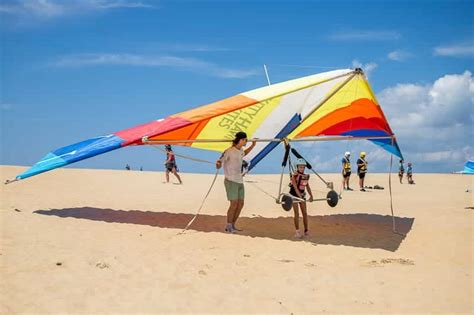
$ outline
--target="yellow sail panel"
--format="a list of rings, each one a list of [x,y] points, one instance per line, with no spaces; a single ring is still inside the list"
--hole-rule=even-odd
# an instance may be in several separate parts
[[[265,120],[268,116],[280,103],[282,97],[275,97],[251,106],[215,117],[209,120],[196,138],[196,140],[221,139],[226,139],[233,140],[237,132],[242,131],[246,132],[250,139],[257,129]],[[219,151],[222,151],[229,147],[229,143],[217,142],[209,142],[205,143],[201,142],[194,142],[191,146],[195,148]]]
[[[335,70],[304,77],[291,80],[279,83],[274,84],[242,93],[240,94],[252,99],[260,100],[261,101],[274,97],[295,92],[309,87],[314,86],[330,81],[335,80],[339,77],[348,76],[354,71],[350,69],[344,69],[342,70]]]
[[[340,84],[334,87],[331,91],[326,94],[330,97],[324,103],[311,114],[302,121],[302,123],[287,137],[291,139],[301,136],[301,133],[322,118],[327,115],[339,109],[350,106],[355,100],[363,98],[369,99],[374,103],[376,103],[375,97],[364,79],[361,75],[356,75],[349,81],[342,86]],[[334,95],[330,96],[336,89],[337,91]],[[302,112],[303,117],[308,113]]]

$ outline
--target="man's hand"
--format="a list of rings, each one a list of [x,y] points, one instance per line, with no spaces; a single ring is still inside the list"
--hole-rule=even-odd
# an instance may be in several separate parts
[[[256,145],[256,141],[254,140],[256,139],[252,140],[251,146],[244,150],[244,155],[247,155]]]
[[[308,201],[311,202],[313,202],[313,196],[311,195]]]
[[[216,169],[220,169],[222,166],[222,162],[220,159],[216,161]]]

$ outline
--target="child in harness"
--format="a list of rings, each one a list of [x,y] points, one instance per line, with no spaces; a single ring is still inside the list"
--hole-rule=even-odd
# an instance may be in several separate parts
[[[291,179],[290,190],[289,194],[297,198],[302,199],[302,201],[296,199],[293,204],[294,216],[294,223],[296,231],[295,236],[297,238],[302,238],[303,236],[300,231],[299,226],[299,211],[298,207],[300,208],[303,217],[304,229],[304,236],[309,236],[308,223],[307,209],[306,204],[306,190],[309,195],[309,202],[313,202],[313,195],[309,183],[309,174],[305,174],[306,162],[304,159],[298,159],[296,163],[296,171],[292,174]]]

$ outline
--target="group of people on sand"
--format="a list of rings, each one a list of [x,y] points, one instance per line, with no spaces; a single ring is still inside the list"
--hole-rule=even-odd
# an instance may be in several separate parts
[[[244,205],[245,193],[242,170],[243,158],[255,147],[256,143],[254,140],[248,148],[244,149],[248,141],[247,136],[245,132],[238,132],[232,142],[232,146],[225,150],[221,156],[216,162],[216,168],[224,167],[224,174],[225,178],[224,183],[226,191],[227,197],[230,203],[227,213],[227,223],[224,230],[229,233],[235,233],[243,230],[235,226]],[[296,163],[296,171],[291,175],[290,192],[291,195],[302,200],[302,202],[293,204],[295,232],[295,237],[300,238],[305,236],[309,236],[307,211],[306,204],[306,194],[309,195],[309,202],[313,201],[313,195],[309,183],[309,175],[305,174],[306,162],[302,159],[298,159]],[[301,232],[299,226],[299,213],[300,209],[303,217],[304,231]]]
[[[224,184],[229,205],[227,212],[227,221],[224,230],[229,233],[235,233],[241,231],[236,225],[236,223],[244,206],[245,192],[242,169],[244,161],[244,157],[252,151],[256,144],[254,140],[249,147],[245,148],[248,142],[246,133],[241,131],[236,133],[231,146],[225,150],[215,164],[217,169],[224,168]],[[295,164],[295,170],[291,176],[289,194],[299,201],[293,203],[295,233],[295,238],[301,238],[309,236],[308,219],[306,201],[313,202],[313,194],[309,183],[310,175],[305,173],[307,162],[303,159],[298,159]],[[175,156],[170,145],[166,145],[167,158],[165,163],[166,171],[166,181],[169,182],[169,173],[173,173],[181,184],[182,182],[178,172]],[[361,152],[357,161],[357,173],[359,177],[359,185],[361,191],[365,191],[364,180],[368,169],[368,165],[365,152]],[[350,152],[345,152],[342,163],[343,190],[352,190],[349,185],[349,181],[351,174]],[[304,230],[300,230],[299,220],[300,210],[302,215]],[[409,174],[411,179],[411,165],[409,162]],[[401,167],[403,166],[402,160]]]
[[[349,182],[352,171],[350,159],[351,153],[346,151],[342,160],[342,175],[343,179],[342,184],[343,190],[353,191],[353,189],[349,187]],[[359,178],[359,183],[360,191],[366,192],[364,185],[365,179],[366,174],[368,170],[368,163],[366,159],[366,152],[360,152],[359,158],[357,161],[357,174]]]
[[[414,180],[413,179],[413,172],[412,163],[409,162],[407,165],[406,177],[407,177],[408,184],[415,184]],[[403,184],[403,178],[405,171],[404,165],[404,161],[403,159],[399,161],[399,170],[398,174],[400,182],[400,184]]]

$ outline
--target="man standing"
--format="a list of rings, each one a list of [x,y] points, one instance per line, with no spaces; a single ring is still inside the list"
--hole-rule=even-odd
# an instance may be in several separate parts
[[[358,167],[357,172],[359,177],[359,181],[360,191],[366,192],[364,184],[364,182],[365,176],[367,172],[367,167],[368,163],[365,159],[366,155],[365,151],[360,153],[360,157],[357,161],[357,165]]]
[[[235,225],[237,220],[244,205],[244,199],[245,195],[242,172],[243,157],[249,153],[255,146],[257,142],[253,141],[251,146],[244,150],[243,148],[247,143],[247,136],[245,132],[237,132],[231,146],[231,147],[224,151],[220,159],[216,161],[216,168],[219,169],[224,165],[224,172],[225,178],[224,183],[228,201],[229,199],[230,205],[227,214],[227,224],[225,228],[225,232],[234,233],[239,230]]]
[[[345,152],[345,154],[342,160],[342,167],[343,185],[343,189],[346,190],[354,190],[349,187],[349,181],[351,173],[350,153],[351,152]]]

